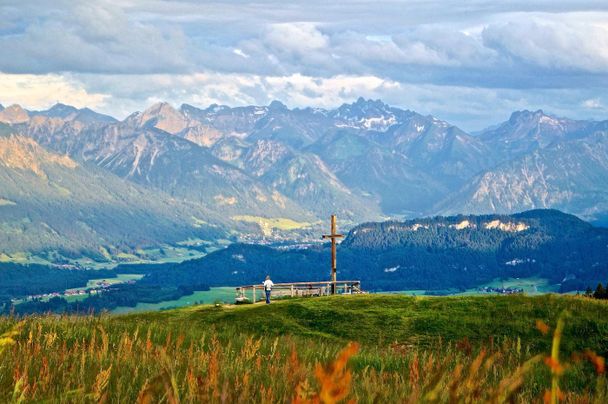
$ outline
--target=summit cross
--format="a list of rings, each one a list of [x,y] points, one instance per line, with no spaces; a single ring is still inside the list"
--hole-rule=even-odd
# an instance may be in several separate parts
[[[323,235],[321,239],[331,239],[331,294],[335,294],[336,288],[336,277],[337,261],[336,257],[337,253],[337,239],[345,237],[341,234],[337,234],[336,221],[336,216],[331,214],[331,233],[327,235]]]

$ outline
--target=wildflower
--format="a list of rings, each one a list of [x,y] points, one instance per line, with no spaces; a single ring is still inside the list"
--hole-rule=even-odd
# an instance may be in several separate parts
[[[359,351],[359,344],[351,342],[341,351],[333,362],[324,367],[317,363],[315,371],[315,376],[320,385],[320,390],[318,394],[311,393],[307,381],[300,382],[296,388],[296,397],[293,399],[293,403],[302,404],[315,404],[320,403],[331,404],[336,403],[344,399],[350,391],[352,377],[351,373],[346,367],[349,359]]]
[[[554,358],[550,357],[546,357],[544,361],[546,365],[550,368],[552,372],[558,375],[560,375],[564,372],[564,368],[559,362],[559,361]]]
[[[11,329],[0,336],[0,353],[7,347],[16,344],[15,337],[20,334],[24,324],[23,322],[17,324]]]
[[[545,323],[541,320],[536,320],[536,327],[543,335],[547,335],[550,330],[550,327]]]
[[[349,359],[358,352],[360,346],[356,343],[349,343],[340,353],[334,362],[324,368],[318,364],[315,370],[315,375],[321,386],[319,397],[323,403],[335,403],[341,401],[349,394],[352,377],[351,373],[346,367]]]
[[[596,353],[590,350],[586,350],[585,352],[585,356],[595,367],[596,373],[599,374],[603,374],[605,371],[605,358],[596,354]]]

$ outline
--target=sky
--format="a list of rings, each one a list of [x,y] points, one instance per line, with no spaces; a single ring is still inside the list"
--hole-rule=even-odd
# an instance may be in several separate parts
[[[514,110],[530,109],[578,119],[608,119],[608,1],[525,1],[443,0],[417,1],[310,0],[303,2],[279,0],[236,1],[136,0],[15,0],[0,0],[0,103],[5,106],[17,103],[29,109],[45,109],[58,102],[90,108],[121,118],[161,100],[178,106],[185,102],[202,108],[214,103],[233,106],[266,105],[276,98],[290,107],[311,107],[333,108],[361,97],[381,100],[392,105],[436,116],[471,132],[506,120]]]

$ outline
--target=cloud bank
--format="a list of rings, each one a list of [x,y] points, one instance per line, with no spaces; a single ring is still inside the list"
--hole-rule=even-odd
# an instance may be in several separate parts
[[[174,103],[189,102],[204,106],[211,102],[232,105],[265,104],[276,97],[290,106],[333,107],[361,96],[379,98],[396,105],[440,116],[471,130],[504,119],[513,108],[540,108],[578,118],[606,118],[604,95],[608,86],[608,3],[595,1],[513,1],[509,2],[475,1],[465,3],[448,0],[417,2],[347,0],[332,5],[325,2],[233,1],[229,2],[161,1],[2,1],[0,11],[4,17],[0,23],[0,103],[19,102],[27,106],[44,107],[58,101],[83,104],[121,116],[161,98]]]

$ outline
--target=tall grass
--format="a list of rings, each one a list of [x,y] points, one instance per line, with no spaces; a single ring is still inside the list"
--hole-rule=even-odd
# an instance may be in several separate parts
[[[440,337],[430,346],[420,347],[402,343],[372,344],[344,343],[321,338],[294,336],[261,336],[233,329],[187,328],[180,322],[173,322],[169,316],[149,321],[133,318],[129,321],[117,321],[107,316],[35,316],[20,321],[10,318],[0,318],[0,398],[0,402],[89,402],[138,403],[259,402],[330,403],[339,402],[455,402],[471,403],[486,402],[606,402],[608,392],[603,358],[592,351],[583,351],[565,359],[559,356],[560,338],[568,320],[560,319],[554,329],[543,322],[537,322],[538,333],[553,341],[551,352],[535,353],[519,339],[495,338],[480,344],[466,339],[445,343]]]

